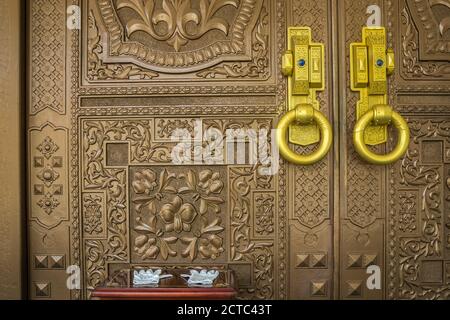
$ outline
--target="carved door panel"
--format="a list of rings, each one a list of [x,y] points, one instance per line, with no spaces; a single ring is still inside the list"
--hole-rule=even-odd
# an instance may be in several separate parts
[[[340,193],[340,212],[339,297],[344,298],[409,299],[448,299],[450,291],[449,272],[449,212],[450,173],[449,169],[450,83],[450,34],[449,29],[450,1],[346,1],[339,2],[339,28],[347,32],[340,34],[339,41],[346,50],[339,50],[341,65],[346,65],[346,72],[340,72],[340,100],[342,106],[339,119],[341,136],[340,171],[341,184]],[[355,152],[352,141],[357,95],[349,89],[349,44],[361,41],[361,27],[366,24],[367,16],[361,15],[369,5],[377,4],[381,9],[383,25],[387,28],[388,47],[393,48],[395,55],[395,73],[390,78],[389,90],[390,96],[389,103],[407,120],[411,135],[410,146],[405,156],[394,164],[386,167],[370,165],[362,161]],[[382,290],[369,290],[365,284],[367,278],[366,269],[371,264],[380,266],[383,275]],[[388,150],[396,144],[395,130],[389,130]],[[381,146],[378,152],[387,152]]]
[[[274,299],[425,298],[448,296],[449,271],[449,149],[449,56],[448,6],[445,1],[379,1],[390,43],[396,52],[397,71],[390,84],[391,103],[408,118],[413,138],[407,156],[392,167],[374,167],[357,158],[351,142],[356,95],[348,89],[348,46],[360,38],[361,27],[367,22],[366,8],[375,1],[279,0],[30,0],[29,9],[28,191],[29,296],[35,299],[84,299],[115,270],[132,266],[205,266],[234,269],[239,280],[239,298]],[[286,47],[286,31],[289,26],[311,26],[314,41],[325,44],[326,65],[325,90],[318,95],[322,111],[333,124],[335,137],[333,149],[325,159],[312,166],[294,166],[280,159],[277,175],[265,175],[261,165],[240,157],[239,148],[219,148],[209,157],[200,155],[222,139],[201,140],[208,131],[224,137],[229,129],[258,133],[272,130],[286,110],[286,80],[281,73],[281,59]],[[195,162],[178,164],[173,152],[178,143],[171,139],[178,129],[186,129],[190,138],[187,146]],[[368,290],[365,285],[367,266],[380,265],[383,277],[382,290]],[[78,265],[81,277],[80,288],[68,289],[67,284],[77,284],[65,271],[76,272]],[[274,156],[273,141],[267,133],[267,143],[258,145]],[[246,154],[254,147],[246,136],[239,141]],[[212,164],[220,155],[229,161]],[[298,148],[298,152],[310,152],[310,148]]]
[[[172,151],[177,144],[170,139],[176,129],[186,129],[192,136],[192,154],[196,156],[207,143],[199,141],[209,129],[224,135],[228,129],[252,130],[258,133],[272,128],[284,106],[285,83],[279,71],[279,60],[283,51],[287,12],[285,1],[253,0],[136,1],[132,0],[32,0],[30,8],[30,27],[29,186],[29,228],[30,294],[32,298],[89,298],[91,290],[103,282],[115,270],[129,266],[210,266],[233,269],[240,278],[240,297],[267,299],[288,297],[289,227],[286,200],[288,174],[284,167],[279,176],[260,175],[258,166],[237,162],[211,165],[207,157],[200,163],[175,165]],[[68,290],[66,268],[72,265],[81,266],[81,290]],[[77,9],[82,20],[77,30]],[[245,150],[249,149],[248,140],[243,139]]]

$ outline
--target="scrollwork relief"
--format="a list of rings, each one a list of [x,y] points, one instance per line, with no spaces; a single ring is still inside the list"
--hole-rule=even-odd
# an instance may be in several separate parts
[[[83,222],[84,230],[87,234],[91,235],[95,235],[102,234],[104,230],[103,221],[103,214],[104,216],[103,209],[102,198],[99,196],[90,194],[83,197],[84,217]]]
[[[252,229],[251,214],[251,208],[253,205],[251,198],[252,191],[257,190],[260,188],[269,189],[273,186],[274,182],[272,177],[258,175],[258,166],[254,167],[242,167],[230,168],[230,186],[231,206],[230,210],[231,216],[230,228],[231,236],[231,260],[235,262],[250,262],[254,263],[254,272],[255,286],[256,290],[241,290],[242,297],[261,299],[272,299],[275,293],[273,284],[274,280],[274,243],[272,239],[263,241],[261,240],[253,240],[251,234]]]
[[[448,121],[422,120],[410,120],[412,139],[411,146],[394,175],[398,179],[395,186],[398,194],[392,196],[401,208],[405,202],[402,198],[403,190],[414,190],[421,195],[418,200],[419,206],[418,215],[420,237],[407,236],[399,237],[399,243],[391,248],[398,257],[398,264],[391,274],[393,276],[398,272],[399,281],[398,286],[398,298],[405,299],[447,299],[450,294],[450,287],[438,283],[434,285],[428,284],[424,279],[423,263],[432,260],[443,259],[443,251],[444,240],[442,239],[444,215],[444,180],[442,164],[422,164],[420,156],[423,151],[420,147],[420,142],[429,139],[443,139],[448,141],[450,137]],[[392,225],[396,226],[393,232],[409,230],[416,218],[410,221],[411,216],[405,221],[405,211],[400,211],[391,215]],[[411,191],[406,191],[406,194],[411,194]],[[408,199],[406,203],[411,203]]]
[[[426,29],[432,33],[437,32],[442,32],[447,28],[445,19],[439,23],[441,27],[436,26],[434,31],[431,21],[435,21],[430,7],[425,8],[422,0],[420,4],[410,5],[406,4],[401,11],[402,37],[401,35],[402,63],[402,70],[407,77],[417,78],[424,77],[426,78],[445,79],[450,75],[450,64],[448,62],[439,62],[443,59],[433,59],[432,57],[425,59],[421,59],[420,48],[428,47],[428,53],[436,52],[440,54],[448,55],[450,51],[450,42],[446,45],[441,41],[436,39],[437,35],[426,37],[422,36],[418,33],[416,25],[410,10],[416,10],[426,15],[419,24],[428,23],[429,25]],[[418,10],[415,6],[423,8]]]
[[[274,233],[275,211],[275,199],[274,195],[270,194],[257,194],[254,201],[255,219],[254,225],[256,234],[263,236],[271,235]]]
[[[152,164],[151,168],[170,163],[171,144],[166,141],[162,144],[158,140],[154,119],[141,119],[143,114],[156,114],[170,118],[176,113],[192,117],[192,114],[207,116],[211,125],[223,128],[234,126],[272,127],[271,120],[254,121],[254,113],[271,114],[278,112],[279,107],[274,105],[252,106],[189,106],[139,107],[134,108],[122,107],[107,108],[83,106],[79,101],[89,96],[164,94],[226,94],[234,92],[256,94],[273,94],[278,92],[275,84],[239,85],[233,83],[178,86],[175,82],[165,85],[132,87],[128,86],[84,85],[84,81],[102,83],[137,81],[141,82],[160,81],[162,68],[172,74],[178,72],[195,76],[196,72],[224,63],[251,62],[255,52],[251,42],[255,40],[263,1],[240,0],[238,8],[229,4],[218,16],[225,16],[229,26],[227,35],[221,30],[214,29],[197,39],[180,46],[178,52],[167,43],[160,56],[167,60],[160,62],[160,70],[148,68],[148,64],[125,50],[120,54],[117,39],[112,31],[111,17],[102,15],[98,10],[110,7],[117,14],[116,0],[79,1],[74,0],[67,3],[89,6],[86,11],[86,28],[81,32],[70,32],[66,40],[71,54],[67,61],[71,76],[69,97],[71,106],[70,121],[70,211],[70,251],[71,263],[86,267],[82,295],[77,289],[72,292],[72,298],[89,297],[89,292],[105,280],[111,266],[131,261],[134,244],[129,242],[133,221],[128,218],[133,205],[128,197],[135,191],[131,183],[130,168],[143,168]],[[249,286],[241,290],[242,297],[286,297],[285,245],[275,255],[274,239],[276,235],[282,238],[281,243],[285,243],[285,225],[275,226],[275,233],[264,237],[270,240],[258,241],[256,246],[236,257],[238,264],[242,262],[249,266],[255,278]],[[206,263],[220,259],[229,259],[231,239],[229,235],[220,241],[214,237],[210,237],[197,246],[197,259]],[[181,218],[185,204],[191,204],[197,212],[193,225],[200,216],[200,202],[194,204],[183,199],[186,195],[181,195],[182,203],[171,199],[165,203],[166,221],[173,225],[173,233],[185,234],[190,220]],[[128,166],[108,166],[105,146],[115,142],[129,145]],[[243,19],[243,46],[234,48],[225,46],[208,45],[212,34],[231,39],[240,33],[235,23],[231,23],[234,9],[236,19]],[[97,205],[84,207],[89,201],[83,195],[102,195],[104,224],[103,235],[97,234],[99,213]],[[285,3],[277,0],[275,4],[267,1],[267,23],[273,22],[277,12],[283,16]],[[195,46],[211,50],[215,57],[206,52],[200,60],[190,60],[186,51],[196,41]],[[263,192],[269,189],[275,192],[275,182],[261,177],[254,191]],[[178,251],[179,257],[190,261],[189,241],[183,242],[177,241],[185,250]],[[245,120],[230,117],[223,121],[212,119],[211,115],[237,114],[246,114]],[[88,74],[89,61],[80,58],[87,49],[98,56],[90,56],[92,74]],[[268,62],[265,71],[250,80],[265,80],[271,69]],[[285,205],[277,209],[276,223],[285,219]],[[284,18],[276,23],[278,34],[284,33]],[[277,50],[281,54],[284,41],[282,37],[277,38]],[[126,25],[127,14],[119,21],[119,30]],[[219,178],[230,186],[227,172]],[[162,132],[160,139],[166,139],[170,135],[170,130]],[[212,176],[204,183],[211,185],[217,184]],[[270,60],[272,40],[267,33]],[[221,226],[228,228],[229,221],[221,220]],[[286,181],[286,175],[283,170],[279,181]],[[112,37],[111,41],[100,38],[106,34]],[[124,41],[128,38],[123,32],[119,37]],[[285,85],[280,80],[281,96]],[[198,224],[206,230],[212,226]],[[95,18],[90,20],[91,8]],[[126,118],[135,115],[141,117],[132,119]],[[139,30],[129,36],[135,38]],[[129,9],[123,8],[119,15]],[[251,77],[239,77],[244,80]],[[274,261],[280,261],[280,267]],[[191,233],[194,228],[191,222]]]
[[[415,192],[407,192],[407,191],[400,194],[399,197],[400,208],[399,211],[399,231],[406,233],[414,233],[417,228],[417,200],[418,202],[417,196]]]
[[[99,119],[89,118],[82,120],[83,136],[83,190],[83,234],[87,266],[86,274],[87,292],[103,281],[108,274],[107,265],[130,262],[136,264],[162,262],[187,263],[227,263],[233,254],[232,262],[249,263],[254,266],[252,276],[256,285],[241,291],[242,298],[273,298],[275,294],[274,281],[275,194],[275,184],[272,176],[260,176],[256,168],[229,168],[225,166],[170,166],[170,156],[171,142],[155,143],[154,139],[167,138],[168,131],[164,129],[155,138],[152,134],[155,126],[161,129],[177,119]],[[203,131],[212,128],[224,133],[228,129],[259,129],[272,127],[272,119],[222,119],[208,118],[202,120]],[[106,145],[119,142],[129,144],[129,163],[122,168],[106,166]],[[256,224],[248,210],[254,203],[260,210],[255,217],[260,223]],[[236,213],[240,210],[245,210],[245,218],[229,217],[230,212]],[[255,193],[241,193],[245,182]],[[252,235],[256,233],[265,240],[254,240]],[[106,220],[104,229],[101,221],[103,211]],[[105,191],[104,208],[100,195]],[[227,197],[229,193],[233,194],[233,201]],[[233,169],[234,181],[229,180]],[[234,230],[231,239],[230,228]]]
[[[450,17],[448,16],[443,16],[445,17],[440,17],[436,19],[439,27],[439,32],[441,36],[445,36],[444,35],[449,29],[450,31]],[[450,1],[448,0],[431,0],[429,1],[431,9],[437,8],[435,9],[439,11],[439,6],[442,6],[447,8],[450,9]]]
[[[102,57],[104,51],[102,41],[103,41],[101,36],[94,16],[92,12],[90,12],[88,20],[88,80],[122,80],[129,79],[146,80],[158,77],[158,73],[143,69],[130,64],[104,63]]]
[[[167,161],[169,147],[157,144],[153,145],[150,125],[154,122],[147,120],[114,120],[96,121],[92,119],[83,121],[83,165],[83,184],[85,189],[91,191],[106,191],[106,223],[107,235],[106,240],[90,241],[91,244],[95,244],[91,250],[87,250],[87,259],[92,262],[87,270],[87,282],[89,288],[91,282],[101,273],[104,267],[100,263],[104,260],[108,262],[123,262],[129,260],[128,233],[127,172],[126,168],[121,169],[105,167],[105,150],[106,142],[128,141],[130,150],[130,162],[138,162]],[[89,256],[89,253],[98,254],[95,248],[104,247],[105,256],[100,259]],[[91,236],[89,232],[84,235],[88,240]],[[91,208],[84,207],[84,215],[88,214],[86,210]]]

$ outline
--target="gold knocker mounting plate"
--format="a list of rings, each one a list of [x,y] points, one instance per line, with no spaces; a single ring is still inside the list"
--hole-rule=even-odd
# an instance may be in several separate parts
[[[392,50],[387,50],[386,45],[386,32],[384,27],[364,27],[362,31],[362,43],[352,43],[350,49],[351,90],[360,92],[360,99],[357,104],[357,121],[368,112],[372,112],[373,108],[378,105],[388,105],[388,94],[387,96],[388,85],[387,76],[393,73],[394,69],[394,55]],[[368,145],[378,145],[387,142],[387,124],[379,125],[371,124],[365,129],[364,136],[364,142]]]
[[[294,110],[299,105],[312,105],[314,109],[319,110],[320,108],[319,103],[316,98],[316,91],[324,91],[324,84],[325,80],[324,73],[324,48],[323,44],[312,42],[311,28],[307,27],[290,27],[288,30],[288,47],[286,52],[283,57],[282,68],[283,74],[288,77],[288,102],[289,110]],[[311,124],[301,125],[291,124],[289,128],[289,141],[294,144],[305,146],[318,143],[321,139],[319,126],[311,122]]]

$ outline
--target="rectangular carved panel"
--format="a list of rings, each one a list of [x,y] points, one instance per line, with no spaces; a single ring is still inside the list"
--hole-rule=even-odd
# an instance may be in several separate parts
[[[445,274],[449,256],[448,252],[449,248],[448,236],[449,232],[448,213],[450,178],[448,167],[449,160],[442,156],[450,152],[450,137],[448,129],[450,125],[450,115],[446,113],[438,118],[432,117],[426,118],[415,116],[410,116],[409,123],[412,137],[410,147],[404,159],[398,164],[393,167],[390,173],[390,205],[388,241],[389,272],[388,285],[390,298],[405,299],[448,299],[450,295],[450,288],[446,282]],[[430,145],[435,152],[431,153],[434,157],[424,154],[430,151]],[[436,149],[439,145],[440,151]]]
[[[273,78],[272,52],[271,48],[274,41],[271,30],[274,7],[270,0],[241,0],[206,2],[195,0],[186,5],[181,1],[165,1],[162,7],[162,0],[152,0],[147,3],[128,0],[96,0],[85,2],[86,25],[84,36],[86,47],[83,64],[84,80],[86,84],[107,86],[111,82],[139,85],[167,81],[177,82],[182,80],[200,81],[206,86],[215,82],[229,80],[266,81]]]
[[[41,226],[48,229],[51,229],[57,226],[63,221],[68,221],[69,217],[68,202],[67,164],[67,151],[68,145],[67,136],[67,132],[66,128],[54,127],[51,123],[47,123],[39,128],[30,128],[29,143],[29,154],[31,155],[29,177],[29,189],[31,214],[30,219],[37,222]]]
[[[239,295],[243,298],[272,299],[277,296],[275,268],[277,195],[275,177],[260,175],[257,167],[230,164],[214,165],[173,165],[172,160],[174,143],[167,139],[175,129],[183,127],[194,135],[194,128],[189,118],[173,117],[168,118],[156,117],[84,117],[80,121],[82,137],[79,153],[82,166],[82,231],[83,255],[86,262],[84,290],[87,298],[93,289],[108,277],[109,270],[116,269],[123,264],[144,266],[181,264],[191,266],[227,266],[238,271],[243,277]],[[273,119],[269,117],[252,118],[248,117],[235,118],[227,116],[219,118],[201,116],[197,121],[202,131],[215,130],[224,135],[228,129],[259,130],[272,127]],[[119,162],[111,161],[107,158],[123,159]],[[115,152],[108,152],[113,145]]]
[[[29,36],[27,42],[29,55],[28,64],[29,75],[27,93],[30,98],[27,102],[27,192],[28,196],[27,231],[29,271],[28,279],[31,299],[68,299],[76,296],[76,290],[69,290],[66,280],[68,276],[65,269],[73,264],[70,255],[71,213],[72,204],[71,199],[70,166],[70,115],[66,104],[69,100],[66,79],[70,79],[70,72],[67,46],[72,32],[66,28],[66,12],[69,1],[61,0],[34,0],[29,2],[28,27]]]

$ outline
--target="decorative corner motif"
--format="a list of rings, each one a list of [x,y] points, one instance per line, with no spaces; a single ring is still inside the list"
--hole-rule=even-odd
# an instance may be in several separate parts
[[[137,67],[132,64],[105,63],[103,60],[104,51],[103,44],[103,40],[100,34],[95,17],[92,11],[90,10],[88,20],[88,71],[87,76],[90,81],[97,80],[148,80],[159,76],[157,73]]]
[[[450,53],[450,38],[444,36],[450,28],[450,22],[449,18],[438,18],[435,14],[434,7],[438,5],[447,7],[450,15],[450,3],[447,1],[423,1],[425,0],[411,1],[405,0],[401,12],[401,34],[402,66],[401,70],[403,75],[408,79],[450,80],[450,64],[447,59]],[[443,8],[441,10],[448,10]]]
[[[208,79],[217,79],[224,78],[228,79],[245,78],[259,78],[266,79],[269,75],[269,66],[270,62],[269,55],[269,16],[265,7],[263,7],[256,29],[256,31],[253,37],[254,43],[252,46],[252,57],[250,62],[246,62],[224,63],[218,66],[212,67],[196,73],[197,77]]]

